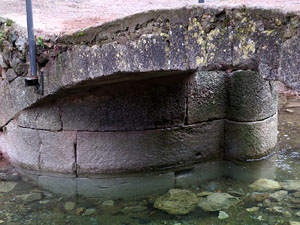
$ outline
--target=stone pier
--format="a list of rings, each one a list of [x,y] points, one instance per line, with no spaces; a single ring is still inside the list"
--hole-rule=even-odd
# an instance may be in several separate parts
[[[244,161],[261,159],[272,153],[277,141],[277,79],[300,91],[300,62],[297,57],[300,53],[299,26],[300,19],[296,12],[283,12],[256,8],[207,6],[192,6],[194,7],[145,12],[69,34],[50,36],[38,42],[37,51],[41,87],[25,87],[24,80],[29,67],[28,52],[24,30],[9,20],[1,19],[0,62],[1,69],[0,92],[1,107],[0,114],[0,150],[26,179],[53,191],[67,195],[80,195],[103,198],[128,198],[163,192],[173,187],[182,187],[185,183],[192,184],[191,180],[199,182],[223,175],[230,176],[229,171],[224,172],[224,161]]]

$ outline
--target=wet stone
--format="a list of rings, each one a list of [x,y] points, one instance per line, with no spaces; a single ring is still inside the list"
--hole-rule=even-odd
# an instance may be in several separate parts
[[[166,194],[160,197],[155,201],[154,206],[156,208],[164,211],[170,214],[175,215],[183,215],[187,214],[192,211],[193,211],[196,206],[198,202],[198,198],[195,194],[188,190],[182,189],[170,189]]]
[[[42,198],[42,194],[40,193],[31,193],[29,194],[25,194],[16,196],[16,200],[18,201],[31,202],[39,200],[43,199]]]
[[[254,183],[250,185],[250,189],[251,188],[255,191],[269,191],[280,190],[281,188],[281,186],[279,182],[273,180],[267,179],[260,179],[254,182]]]
[[[258,202],[262,202],[263,201],[269,197],[269,194],[268,193],[264,193],[263,191],[263,193],[259,192],[253,192],[251,196],[254,200]]]
[[[73,202],[66,202],[64,205],[64,209],[68,211],[70,211],[74,209],[76,204]]]
[[[246,208],[246,211],[250,212],[254,212],[259,210],[259,207],[253,207],[251,208]]]
[[[288,194],[288,191],[282,190],[275,192],[270,194],[269,196],[271,200],[280,202],[282,200],[286,198],[287,198]]]
[[[222,220],[222,219],[226,219],[230,217],[229,216],[226,212],[222,211],[219,211],[219,213],[218,218]]]
[[[0,182],[0,192],[5,192],[3,193],[9,192],[13,190],[17,184],[18,183],[12,182]]]
[[[106,200],[100,205],[103,207],[110,207],[114,206],[114,201],[112,200]]]
[[[298,180],[288,180],[286,181],[281,183],[281,184],[283,188],[284,189],[290,191],[300,191],[300,181]]]
[[[84,216],[88,216],[92,215],[96,213],[96,209],[92,208],[90,208],[86,209],[86,211],[81,215]]]
[[[236,204],[240,201],[238,198],[226,193],[214,193],[206,198],[199,201],[198,206],[203,209],[203,210],[208,212],[217,211],[230,208],[232,205]]]

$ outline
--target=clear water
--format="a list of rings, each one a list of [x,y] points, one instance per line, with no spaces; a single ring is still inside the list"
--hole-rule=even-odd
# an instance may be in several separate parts
[[[279,181],[290,180],[295,180],[300,179],[300,108],[295,108],[283,109],[279,117],[279,133],[278,152],[264,161],[247,163],[239,166],[237,170],[232,170],[233,175],[236,179],[224,177],[191,187],[190,190],[195,193],[199,193],[204,191],[228,193],[239,198],[241,202],[225,210],[230,217],[222,220],[218,218],[219,212],[205,212],[198,207],[192,212],[187,215],[182,216],[178,215],[170,215],[153,207],[153,203],[158,196],[149,196],[141,200],[135,201],[127,201],[115,200],[111,206],[104,206],[102,201],[95,199],[67,198],[50,193],[46,191],[40,190],[21,181],[19,181],[17,186],[10,192],[0,194],[0,224],[20,225],[27,224],[72,224],[76,225],[101,224],[107,225],[156,224],[189,225],[196,224],[213,225],[226,224],[231,225],[240,224],[244,225],[249,224],[294,224],[290,221],[300,222],[300,217],[296,215],[300,210],[300,197],[299,203],[291,200],[295,193],[290,191],[287,198],[279,202],[271,201],[258,201],[252,197],[252,192],[248,186],[254,180],[253,173],[256,180],[258,177],[267,178]],[[17,196],[30,193],[42,193],[41,199],[30,201],[20,200]],[[282,207],[284,211],[289,213],[275,212],[271,212],[266,209],[272,207]],[[245,209],[253,207],[258,207],[257,211],[249,212]],[[75,207],[71,210],[67,210],[66,203],[67,202]],[[123,209],[134,205],[134,209],[129,212]]]

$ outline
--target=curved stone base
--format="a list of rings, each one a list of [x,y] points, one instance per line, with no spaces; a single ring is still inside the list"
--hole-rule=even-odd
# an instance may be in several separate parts
[[[227,120],[225,120],[225,152],[228,159],[243,161],[259,159],[268,155],[271,153],[277,142],[277,113],[271,117],[261,121],[253,122],[238,122]]]

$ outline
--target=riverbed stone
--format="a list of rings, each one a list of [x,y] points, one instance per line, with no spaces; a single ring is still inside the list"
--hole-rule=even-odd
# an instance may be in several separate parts
[[[288,196],[288,191],[284,190],[282,190],[269,194],[270,199],[276,201],[280,202],[281,201],[284,199],[286,199]]]
[[[64,209],[68,211],[72,211],[75,207],[76,203],[73,202],[69,202],[69,201],[64,204]]]
[[[148,209],[147,208],[146,206],[130,206],[126,207],[122,209],[122,213],[127,214],[134,214],[144,212]]]
[[[13,69],[8,69],[6,72],[6,77],[9,82],[10,82],[17,78],[18,75],[15,73]]]
[[[218,219],[222,219],[221,220],[229,218],[229,216],[226,212],[222,211],[219,211]]]
[[[225,120],[225,147],[226,154],[228,158],[240,161],[246,161],[250,159],[259,159],[268,155],[272,152],[277,142],[277,113],[275,115],[267,119],[261,121],[253,122],[238,122],[227,120]]]
[[[230,208],[231,206],[236,204],[241,201],[238,198],[231,195],[227,193],[215,193],[199,201],[198,206],[202,209],[207,212],[219,211],[221,210]]]
[[[179,128],[174,128],[157,130],[122,132],[78,132],[77,145],[77,154],[78,174],[91,173],[110,173],[151,170],[188,163],[198,162],[210,159],[224,159],[223,146],[223,138],[224,132],[222,119],[210,122],[192,126],[186,126]]]
[[[18,201],[29,202],[37,201],[42,199],[42,194],[40,193],[28,193],[30,194],[25,194],[16,196],[16,200]]]
[[[1,181],[0,184],[0,192],[5,193],[9,192],[13,190],[17,184],[18,183],[12,182],[7,182]]]
[[[288,191],[300,191],[300,181],[298,180],[287,180],[283,182],[281,182],[282,188]]]
[[[197,71],[191,79],[191,90],[189,94],[188,101],[188,123],[191,124],[195,123],[200,122],[217,119],[222,119],[226,117],[226,106],[227,102],[225,82],[226,76],[225,72],[215,72]]]
[[[172,215],[184,215],[189,213],[194,210],[198,202],[198,198],[195,194],[188,190],[182,189],[170,189],[165,195],[161,196],[155,201],[154,206],[156,208],[164,211]]]
[[[254,182],[254,183],[250,185],[250,188],[255,191],[271,191],[280,190],[281,188],[281,186],[279,182],[273,180],[267,179],[260,179]]]

